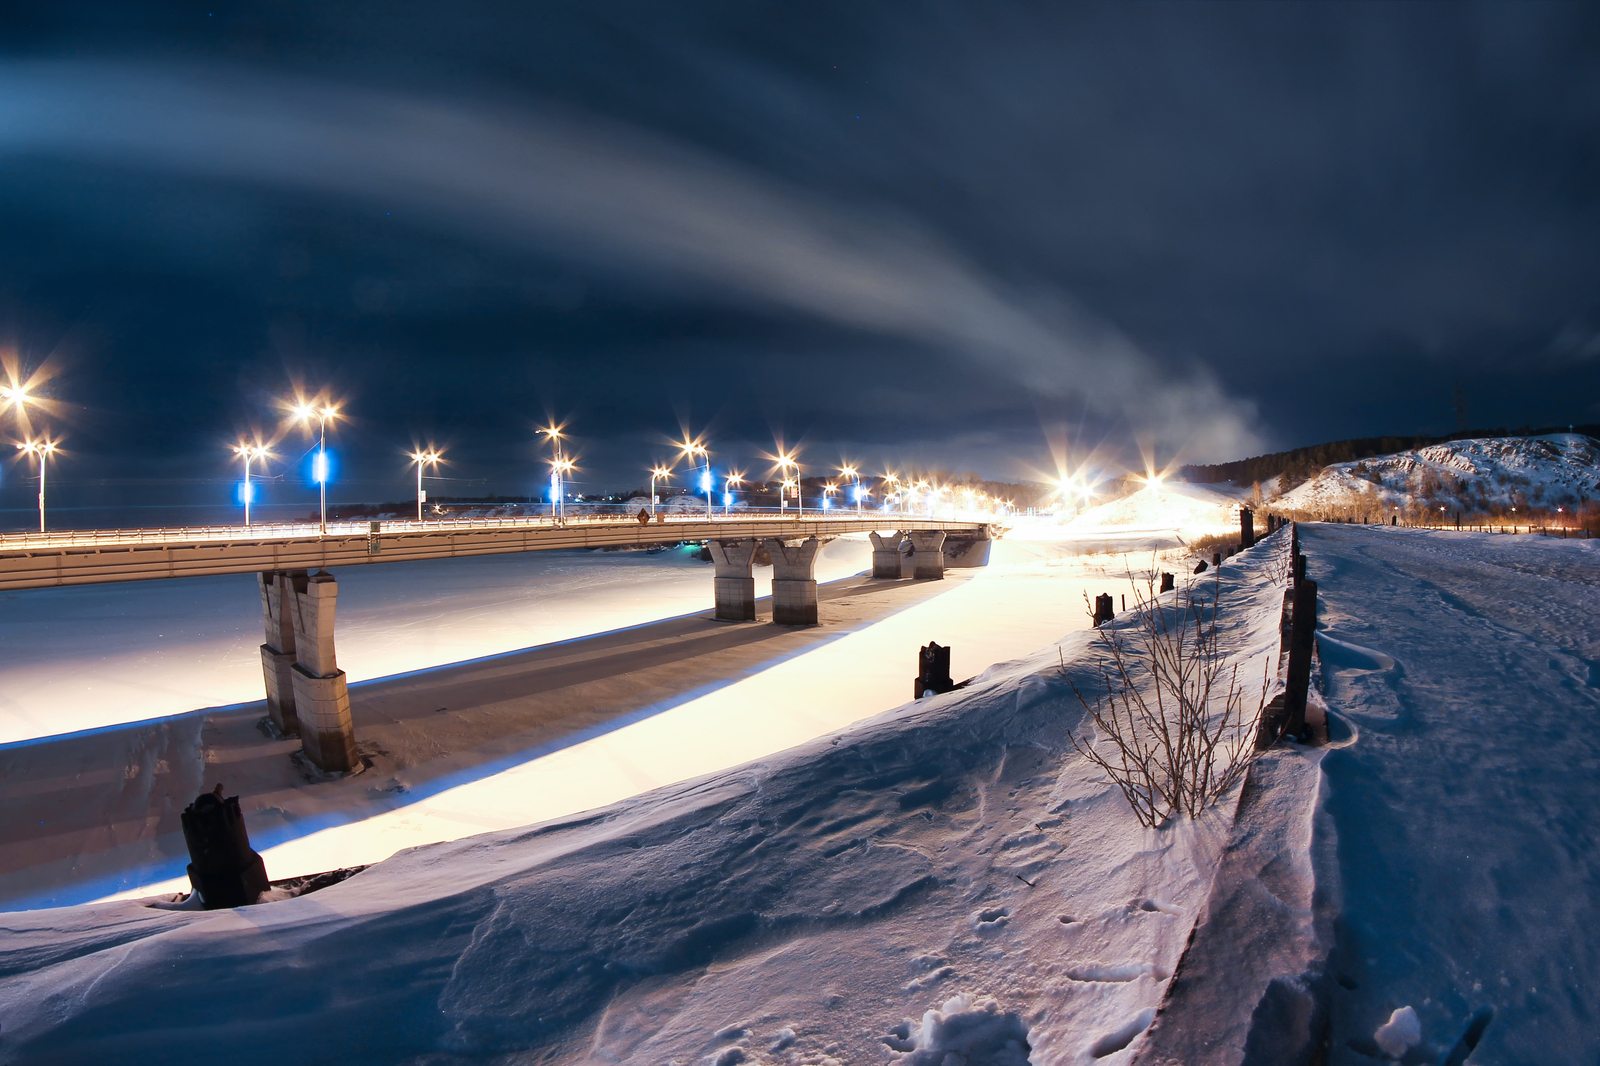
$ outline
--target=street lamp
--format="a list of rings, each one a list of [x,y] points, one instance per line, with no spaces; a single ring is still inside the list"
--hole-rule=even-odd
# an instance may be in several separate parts
[[[419,451],[410,454],[410,458],[416,464],[417,482],[416,496],[417,504],[417,522],[424,522],[423,507],[426,497],[422,484],[424,464],[430,464],[436,467],[443,456],[430,448],[427,452]]]
[[[829,509],[831,504],[830,497],[838,491],[837,486],[830,482],[824,484],[823,488],[822,509],[825,511]]]
[[[655,517],[657,500],[656,487],[657,481],[670,478],[672,471],[659,465],[651,469],[650,512],[651,517]]]
[[[852,478],[853,483],[857,514],[861,514],[861,491],[860,478],[857,469],[850,465],[846,465],[840,468],[840,476]]]
[[[317,418],[319,425],[319,443],[313,471],[314,479],[319,483],[320,503],[320,517],[319,534],[326,534],[327,526],[326,488],[328,477],[326,449],[326,431],[328,423],[339,415],[337,406],[325,403],[319,407],[309,404],[301,403],[292,410],[296,420],[308,425],[311,418]]]
[[[737,484],[742,484],[745,480],[741,474],[736,472],[730,472],[725,479],[724,504],[724,510],[725,518],[728,514],[731,506],[733,487]]]
[[[552,456],[550,463],[552,472],[551,487],[553,495],[552,506],[552,518],[564,518],[564,483],[561,475],[567,470],[571,470],[571,463],[566,461],[561,444],[564,426],[560,425],[539,428],[538,432],[544,435],[552,447]]]
[[[801,468],[793,452],[788,454],[780,454],[775,460],[781,474],[792,468],[794,472],[792,483],[796,491],[797,507],[798,516],[803,518],[803,498],[800,483]],[[784,482],[785,486],[791,482]],[[784,502],[780,499],[780,505]]]
[[[40,465],[40,486],[38,500],[41,533],[46,532],[46,472],[48,459],[53,455],[57,448],[57,442],[49,440],[38,441],[30,440],[24,443],[17,444],[17,448],[24,453],[37,457]]]
[[[244,507],[244,524],[247,529],[251,525],[250,508],[252,499],[251,466],[254,461],[264,461],[270,454],[265,446],[258,444],[246,444],[241,442],[234,448],[235,454],[243,458],[244,470],[244,479],[242,492]]]
[[[887,471],[882,478],[886,486],[884,494],[884,503],[886,511],[890,510],[891,501],[898,503],[900,496],[899,487],[901,479],[895,474]]]
[[[782,517],[785,509],[788,490],[792,487],[797,487],[797,482],[792,479],[783,479],[780,483],[780,517]]]
[[[701,479],[701,487],[706,497],[706,516],[708,520],[712,517],[712,477],[709,464],[709,450],[701,441],[691,441],[687,439],[679,444],[680,452],[689,458],[692,467],[698,455],[704,463]]]
[[[559,520],[564,520],[564,490],[565,476],[575,468],[575,463],[570,459],[564,457],[551,460],[552,476],[552,489],[555,496],[555,517]]]

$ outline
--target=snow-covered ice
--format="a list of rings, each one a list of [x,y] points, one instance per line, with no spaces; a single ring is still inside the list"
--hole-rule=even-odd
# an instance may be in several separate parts
[[[542,1062],[983,1063],[1126,1063],[1136,1051],[1210,893],[1209,879],[1228,838],[1232,805],[1152,831],[1138,826],[1119,791],[1073,751],[1068,735],[1084,723],[1070,684],[1092,685],[1093,634],[1078,631],[1039,653],[988,669],[967,689],[903,706],[772,755],[546,823],[411,849],[314,895],[232,911],[180,913],[126,901],[6,914],[0,952],[0,1048],[14,1061],[190,1062],[216,1053],[225,1038],[231,1062]],[[1261,573],[1282,560],[1257,552],[1223,568],[1233,610],[1225,639],[1250,677],[1277,651],[1278,587]]]

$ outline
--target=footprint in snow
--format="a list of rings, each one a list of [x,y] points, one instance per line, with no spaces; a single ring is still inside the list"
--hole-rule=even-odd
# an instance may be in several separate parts
[[[1007,908],[997,908],[975,912],[972,916],[971,924],[974,931],[980,935],[992,935],[999,932],[1009,924],[1009,912]]]
[[[1181,908],[1165,902],[1151,899],[1144,899],[1137,904],[1137,910],[1153,913],[1161,913],[1174,916],[1183,916],[1184,912]]]
[[[1147,1028],[1154,1019],[1156,1012],[1154,1008],[1149,1008],[1137,1015],[1124,1026],[1113,1032],[1100,1037],[1090,1048],[1090,1054],[1096,1059],[1105,1057],[1123,1050],[1129,1046],[1135,1038]]]
[[[1151,963],[1117,965],[1095,964],[1068,970],[1066,976],[1072,980],[1082,982],[1131,982],[1148,975],[1157,981],[1165,981],[1171,976],[1170,972]]]

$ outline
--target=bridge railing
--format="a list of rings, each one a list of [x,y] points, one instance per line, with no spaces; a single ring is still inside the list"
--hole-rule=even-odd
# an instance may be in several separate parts
[[[300,539],[320,536],[318,522],[296,522],[151,528],[72,530],[0,534],[0,550],[25,550],[33,548],[89,547],[165,543]],[[423,519],[364,519],[328,522],[326,536],[367,536],[377,521],[380,534],[554,528],[569,528],[588,525],[625,525],[637,520],[629,514],[573,514],[563,515],[443,516]],[[992,521],[994,516],[866,511],[859,513],[852,509],[806,509],[747,508],[726,513],[713,509],[711,522],[885,521],[900,520]],[[702,512],[660,511],[650,526],[704,524],[708,516]]]

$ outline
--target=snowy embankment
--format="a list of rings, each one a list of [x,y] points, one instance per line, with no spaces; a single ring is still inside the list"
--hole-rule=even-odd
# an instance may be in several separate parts
[[[528,1052],[547,1062],[630,1061],[923,1064],[1129,1061],[1162,1000],[1231,837],[1232,799],[1198,819],[1142,830],[1120,792],[1071,747],[1086,718],[1072,688],[1095,690],[1096,635],[1082,631],[1034,656],[988,669],[967,689],[901,707],[767,758],[538,826],[412,849],[316,894],[229,912],[173,912],[126,901],[5,915],[0,954],[0,1052],[10,1062],[197,1062],[225,1047],[231,1063],[510,1061]],[[1257,550],[1223,566],[1224,640],[1244,677],[1258,677],[1277,653],[1281,557]]]
[[[1600,443],[1580,434],[1557,434],[1533,438],[1494,438],[1457,440],[1384,456],[1330,465],[1312,478],[1272,501],[1274,510],[1322,513],[1349,511],[1376,518],[1383,513],[1424,511],[1430,513],[1503,514],[1513,509],[1524,516],[1532,509],[1570,515],[1580,504],[1600,499]]]
[[[1227,532],[1238,528],[1238,510],[1241,493],[1231,487],[1173,482],[1158,484],[1087,509],[1072,518],[1065,528],[1079,535],[1098,532],[1170,531],[1185,536]]]
[[[1384,1043],[1407,1063],[1461,1062],[1464,1035],[1482,1029],[1470,1063],[1593,1063],[1600,1059],[1594,992],[1600,979],[1600,852],[1594,840],[1600,783],[1600,541],[1334,525],[1302,526],[1302,545],[1323,601],[1318,651],[1336,742],[1322,762],[1344,901],[1332,957],[1330,1066],[1366,1066],[1387,1060]]]

